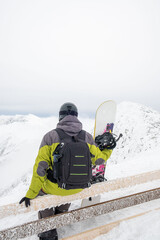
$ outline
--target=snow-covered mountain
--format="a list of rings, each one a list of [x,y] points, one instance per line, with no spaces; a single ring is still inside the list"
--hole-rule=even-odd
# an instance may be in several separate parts
[[[23,116],[17,115],[15,116],[0,116],[0,167],[1,171],[0,178],[1,185],[0,188],[0,205],[6,204],[19,201],[25,194],[28,189],[32,175],[33,166],[38,150],[42,138],[45,133],[56,127],[58,117],[41,118],[31,115]],[[111,179],[133,175],[143,172],[160,169],[160,163],[159,159],[160,151],[160,113],[142,105],[128,102],[124,102],[118,105],[117,110],[116,122],[114,132],[116,134],[122,133],[123,137],[118,143],[107,163],[106,174],[107,179]],[[159,224],[160,226],[159,215],[160,211],[154,211],[143,216],[137,220],[133,220],[122,223],[119,227],[115,228],[106,235],[98,237],[97,240],[104,239],[117,239],[121,240],[128,239],[144,239],[149,240],[154,231],[154,239],[158,240],[160,236],[159,231]],[[137,210],[137,214],[143,207],[146,211],[150,208],[154,210],[155,206],[159,207],[159,200],[157,200],[144,204],[140,207],[136,205],[133,210],[129,208],[118,212],[114,212],[107,215],[101,216],[97,219],[89,220],[73,227],[67,226],[59,230],[60,237],[71,232],[75,234],[75,228],[80,232],[86,226],[94,227],[106,221],[115,221],[120,215],[124,216],[132,215]],[[0,223],[2,229],[14,225],[13,221],[17,224],[24,220],[30,221],[36,219],[38,214],[34,213],[24,218],[24,215],[13,218],[2,219]],[[80,118],[84,129],[93,134],[94,124],[94,119]],[[34,240],[38,238],[36,235],[25,239],[27,240],[32,239]],[[146,222],[151,227],[147,233],[146,229]],[[72,208],[77,207],[73,203]],[[121,196],[124,194],[122,189]],[[159,183],[151,183],[155,185]],[[138,231],[139,237],[137,235]]]
[[[118,105],[116,121],[115,128],[114,132],[117,134],[122,132],[123,137],[117,147],[112,156],[112,160],[116,163],[131,159],[131,158],[135,157],[141,153],[142,153],[160,146],[160,113],[154,110],[143,105],[138,104],[129,102],[123,102]]]
[[[0,192],[0,204],[4,204],[5,201],[11,202],[21,198],[23,194],[25,194],[28,188],[32,174],[33,165],[37,154],[40,143],[44,134],[57,126],[58,117],[41,118],[31,115],[21,116],[23,115],[17,115],[15,116],[0,116],[0,166],[1,170],[0,179],[1,183]],[[128,102],[123,102],[117,106],[117,112],[116,123],[114,133],[118,135],[119,133],[123,133],[123,138],[118,142],[117,147],[114,151],[108,163],[109,168],[111,164],[115,166],[121,163],[125,164],[127,167],[128,161],[132,162],[136,158],[147,151],[155,149],[160,145],[160,113],[142,105]],[[94,119],[80,118],[83,124],[83,128],[93,134],[94,124]]]

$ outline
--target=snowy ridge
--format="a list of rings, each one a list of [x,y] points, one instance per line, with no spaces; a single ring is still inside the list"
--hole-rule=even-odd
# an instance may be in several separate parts
[[[137,156],[142,153],[160,146],[160,113],[149,108],[145,106],[139,104],[127,102],[124,102],[118,105],[116,121],[114,132],[118,135],[120,132],[123,134],[123,138],[121,140],[121,144],[118,144],[116,149],[113,153],[111,158],[114,163],[125,161]]]
[[[20,185],[20,189],[26,188],[21,191],[26,191],[31,178],[34,161],[36,157],[41,140],[44,134],[52,128],[55,127],[53,123],[57,120],[55,117],[42,119],[37,117],[33,115],[29,115],[25,116],[18,115],[16,116],[0,116],[0,160],[1,174],[0,179],[3,184],[0,190],[0,195],[1,197],[4,193],[7,194],[7,191],[12,191],[16,186]],[[51,127],[51,122],[53,124]]]

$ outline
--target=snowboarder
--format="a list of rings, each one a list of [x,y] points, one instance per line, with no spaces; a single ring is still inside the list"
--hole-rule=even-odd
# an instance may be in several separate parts
[[[33,170],[33,174],[31,182],[29,189],[26,194],[26,196],[21,199],[20,204],[24,201],[26,207],[30,206],[30,200],[38,196],[42,196],[46,194],[61,195],[61,196],[74,194],[82,191],[82,187],[76,188],[72,187],[67,189],[64,187],[60,187],[54,178],[54,165],[56,165],[54,155],[57,148],[61,142],[61,138],[59,135],[59,131],[63,133],[70,138],[75,138],[82,132],[82,123],[78,119],[78,112],[77,108],[73,103],[67,102],[62,105],[59,112],[59,121],[56,129],[52,130],[45,135],[42,140],[39,150],[38,155],[35,162]],[[90,154],[90,158],[93,165],[99,165],[105,163],[110,156],[113,150],[104,149],[101,151],[97,146],[91,134],[85,131],[83,131],[85,133],[84,142],[88,147]],[[50,216],[60,213],[68,211],[70,204],[70,203],[48,209],[43,210],[38,212],[38,219]],[[58,239],[57,230],[55,229],[42,233],[38,235],[40,240],[51,239]],[[84,175],[82,179],[86,177],[84,173]]]

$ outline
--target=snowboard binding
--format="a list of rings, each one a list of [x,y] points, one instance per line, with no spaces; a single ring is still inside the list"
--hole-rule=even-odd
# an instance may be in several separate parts
[[[111,150],[115,148],[116,146],[117,141],[123,136],[121,133],[117,139],[116,138],[115,136],[117,135],[110,133],[112,132],[105,132],[101,135],[98,135],[95,139],[95,141],[97,145],[101,151],[105,149],[107,149]]]

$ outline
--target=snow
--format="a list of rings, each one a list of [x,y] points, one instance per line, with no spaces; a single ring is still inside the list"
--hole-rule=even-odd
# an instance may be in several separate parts
[[[115,239],[124,240],[150,240],[150,239],[159,240],[160,238],[160,224],[159,220],[160,216],[160,210],[154,210],[146,214],[133,219],[130,219],[126,221],[122,221],[119,226],[116,227],[111,230],[108,234],[95,238],[95,240],[111,240]]]
[[[0,116],[0,164],[1,172],[0,179],[1,183],[0,192],[0,205],[3,205],[19,201],[25,194],[28,189],[31,179],[33,166],[38,150],[42,138],[45,133],[56,127],[58,121],[58,117],[41,118],[31,115]],[[128,102],[124,102],[118,105],[114,133],[118,135],[119,133],[123,133],[123,138],[118,142],[117,146],[107,164],[106,179],[111,180],[117,178],[124,177],[160,169],[160,113],[153,110],[145,106],[139,104]],[[113,239],[126,240],[130,239],[147,240],[152,239],[156,240],[160,239],[160,210],[154,210],[160,206],[160,199],[131,208],[125,209],[90,220],[84,222],[84,223],[67,226],[63,229],[59,229],[59,233],[61,237],[73,234],[77,232],[111,222],[113,222],[124,214],[126,216],[141,212],[141,210],[146,211],[150,210],[150,212],[136,218],[124,221],[105,235],[96,238],[96,240],[105,239]],[[154,181],[141,186],[137,186],[133,187],[128,190],[123,189],[118,192],[114,192],[109,195],[102,196],[102,200],[109,199],[113,197],[120,196],[160,186],[160,181]],[[37,219],[37,213],[32,213],[13,217],[9,217],[0,221],[0,230],[8,226],[12,226],[13,221],[15,225],[32,220]],[[84,129],[93,134],[94,124],[94,119],[80,117]],[[73,209],[79,206],[78,200],[70,207]],[[34,235],[28,239],[38,239]]]

